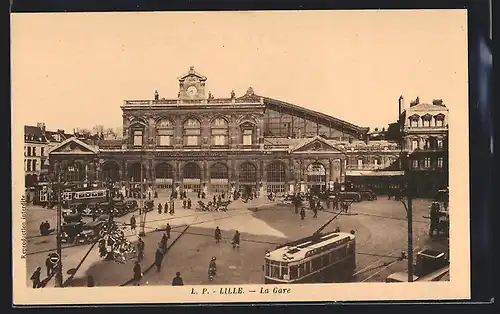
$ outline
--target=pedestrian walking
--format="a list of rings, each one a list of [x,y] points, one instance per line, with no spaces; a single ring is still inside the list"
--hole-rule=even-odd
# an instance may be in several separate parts
[[[233,235],[232,243],[233,249],[235,248],[239,248],[240,242],[240,234],[238,230],[236,230],[234,237]]]
[[[164,253],[165,251],[166,253],[168,246],[168,237],[166,233],[163,233],[162,238],[160,242],[161,247]]]
[[[166,228],[166,234],[168,239],[170,239],[171,235],[170,237],[171,227],[169,224],[170,223],[167,223]]]
[[[132,232],[135,233],[136,233],[136,220],[134,215],[132,215],[132,217],[130,219],[130,227]]]
[[[305,214],[306,215],[304,207],[303,206],[300,210],[301,221],[302,220],[306,219],[305,218]]]
[[[45,264],[47,272],[47,277],[49,277],[53,274],[54,270],[54,265],[50,258],[50,254],[49,254],[45,261]]]
[[[188,198],[187,203],[187,208],[190,209],[191,209],[192,205],[192,202],[190,198]]]
[[[161,247],[158,247],[155,253],[155,266],[157,267],[157,271],[160,272],[161,270],[161,266],[163,258],[163,252],[161,248]],[[161,244],[159,245],[161,246]]]
[[[158,213],[161,214],[162,212],[162,207],[161,203],[159,203],[157,209],[158,207]]]
[[[313,218],[317,218],[318,209],[319,208],[315,207],[313,209]]]
[[[172,286],[182,286],[184,285],[183,280],[181,276],[181,273],[180,272],[176,272],[176,276],[173,278],[172,282]]]
[[[201,191],[198,191],[197,195],[199,200],[201,197]]]
[[[187,202],[186,199],[183,199],[183,206],[182,204],[184,210],[185,209],[186,209]]]
[[[433,235],[435,230],[437,235],[439,232],[439,203],[433,202],[431,205],[430,215],[430,219],[429,234],[432,238]]]
[[[140,282],[143,276],[142,269],[140,263],[137,261],[136,260],[133,270],[133,276],[134,286],[139,286],[140,284]]]
[[[214,236],[216,243],[220,243],[221,237],[221,229],[220,231],[219,226],[217,226],[214,232]]]
[[[41,271],[41,267],[37,267],[37,268],[32,275],[31,278],[30,278],[33,284],[33,288],[39,288],[41,283],[40,279]]]

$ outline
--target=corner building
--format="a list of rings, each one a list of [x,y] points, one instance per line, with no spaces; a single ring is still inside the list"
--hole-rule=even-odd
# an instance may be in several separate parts
[[[348,147],[360,143],[366,146],[368,128],[360,127],[327,115],[274,99],[257,95],[250,87],[244,96],[238,97],[232,92],[225,98],[215,98],[207,89],[206,78],[191,67],[188,73],[179,77],[179,91],[176,99],[164,99],[156,91],[152,100],[125,100],[122,107],[124,140],[103,141],[95,148],[77,139],[62,143],[51,152],[51,160],[64,163],[64,168],[70,167],[87,180],[111,180],[125,185],[146,182],[159,191],[215,192],[232,191],[237,189],[262,195],[271,191],[279,193],[338,188],[345,181],[347,164],[354,151]],[[397,150],[377,149],[381,154],[394,153],[388,161],[398,157]],[[72,149],[64,148],[71,143]]]

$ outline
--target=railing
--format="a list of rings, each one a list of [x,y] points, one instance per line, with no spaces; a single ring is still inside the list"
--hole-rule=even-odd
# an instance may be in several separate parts
[[[448,129],[448,125],[444,126],[405,126],[404,129],[405,132],[420,131],[447,131]]]
[[[124,103],[125,106],[129,105],[134,106],[141,106],[164,105],[172,105],[195,104],[204,104],[208,105],[213,104],[225,104],[236,103],[240,104],[251,103],[260,103],[260,99],[245,99],[244,101],[240,101],[235,99],[227,98],[218,98],[216,99],[210,99],[212,100],[204,99],[171,99],[149,100],[125,100]]]
[[[389,165],[382,165],[368,164],[365,164],[361,165],[347,165],[346,168],[348,170],[375,170],[384,169],[389,167]]]

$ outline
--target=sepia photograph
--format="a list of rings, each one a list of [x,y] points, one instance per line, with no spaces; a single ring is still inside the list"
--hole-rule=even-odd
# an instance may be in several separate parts
[[[466,10],[357,11],[78,13],[12,14],[13,253],[14,303],[25,304],[267,302],[304,301],[462,299],[469,298],[469,256],[467,28]]]

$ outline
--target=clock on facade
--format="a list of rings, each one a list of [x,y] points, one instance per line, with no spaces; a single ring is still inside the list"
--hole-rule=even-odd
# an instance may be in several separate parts
[[[197,94],[197,88],[194,86],[189,86],[187,89],[187,95],[190,97],[195,97]]]

